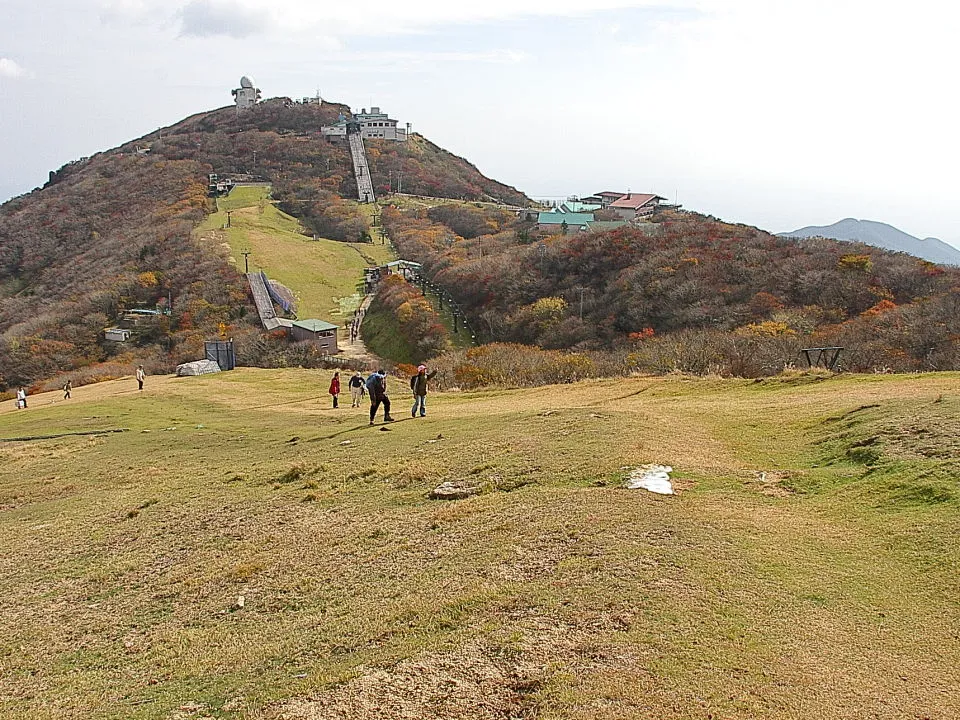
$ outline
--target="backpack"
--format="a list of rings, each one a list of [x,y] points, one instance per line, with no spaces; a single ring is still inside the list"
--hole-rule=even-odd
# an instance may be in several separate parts
[[[365,385],[368,391],[372,396],[379,394],[382,390],[382,378],[378,373],[374,373],[366,379]]]

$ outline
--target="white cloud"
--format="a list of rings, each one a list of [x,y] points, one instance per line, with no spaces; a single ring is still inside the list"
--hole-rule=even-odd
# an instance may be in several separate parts
[[[266,9],[249,4],[232,2],[228,0],[191,0],[177,12],[181,23],[181,34],[185,36],[207,37],[221,35],[236,38],[241,38],[268,32],[274,23],[274,19]]]
[[[105,23],[128,23],[138,24],[148,21],[151,17],[155,17],[149,2],[145,0],[103,0],[100,4],[100,20]]]
[[[516,17],[585,16],[607,10],[634,8],[692,8],[700,4],[695,0],[594,0],[587,4],[580,0],[489,0],[469,3],[444,0],[366,0],[360,8],[348,2],[317,2],[311,0],[122,0],[101,0],[101,18],[105,20],[125,20],[134,24],[173,16],[179,20],[181,34],[203,36],[217,34],[242,37],[270,29],[292,35],[319,33],[332,36],[383,36],[422,31],[435,27],[468,23],[503,20]]]
[[[4,57],[0,57],[0,77],[11,78],[16,78],[24,76],[27,72],[21,66],[11,59]]]

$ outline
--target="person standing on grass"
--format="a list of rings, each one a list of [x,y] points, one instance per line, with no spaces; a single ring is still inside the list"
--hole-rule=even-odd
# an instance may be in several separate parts
[[[395,420],[390,415],[390,401],[387,395],[386,376],[386,370],[380,369],[369,376],[365,384],[367,390],[370,398],[370,425],[373,425],[376,414],[381,404],[384,406],[384,422],[392,422]]]
[[[25,389],[23,387],[19,387],[16,394],[17,406],[18,409],[27,409],[27,398]]]
[[[414,399],[411,416],[416,417],[419,406],[420,417],[424,417],[426,413],[425,404],[425,398],[427,393],[428,381],[436,375],[437,371],[427,374],[427,366],[420,364],[417,369],[417,374],[412,377],[410,381],[410,386],[414,395]]]
[[[65,400],[71,398],[72,382],[68,379],[65,383],[62,388],[64,395],[63,399]]]
[[[142,391],[145,379],[144,367],[142,364],[138,366],[136,373],[136,379],[138,383],[138,390]]]
[[[356,371],[349,381],[348,385],[351,391],[352,407],[360,407],[360,402],[364,394],[364,380],[360,372]]]
[[[338,408],[338,397],[341,391],[339,373],[337,370],[334,375],[331,381],[328,392],[333,397],[333,407],[334,409]]]

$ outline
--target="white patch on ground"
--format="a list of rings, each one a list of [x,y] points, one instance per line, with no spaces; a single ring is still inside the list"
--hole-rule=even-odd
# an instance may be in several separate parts
[[[644,489],[657,494],[672,495],[674,491],[669,475],[673,468],[669,466],[652,464],[641,466],[632,471],[627,479],[626,485],[627,489]]]

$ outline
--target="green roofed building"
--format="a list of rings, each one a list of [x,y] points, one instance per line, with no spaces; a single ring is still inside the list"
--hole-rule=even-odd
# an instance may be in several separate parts
[[[325,352],[332,355],[339,352],[337,341],[337,325],[317,319],[295,320],[290,330],[291,337],[297,341],[313,341]]]
[[[593,213],[571,213],[541,212],[538,216],[538,229],[548,232],[556,233],[565,232],[577,232],[586,229],[588,223],[594,221],[594,217]]]

